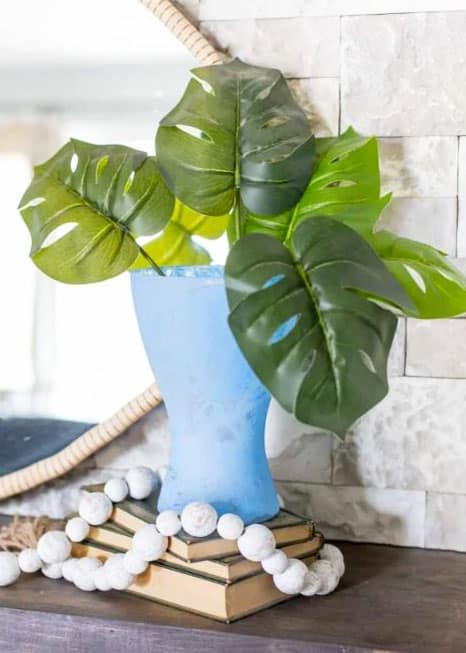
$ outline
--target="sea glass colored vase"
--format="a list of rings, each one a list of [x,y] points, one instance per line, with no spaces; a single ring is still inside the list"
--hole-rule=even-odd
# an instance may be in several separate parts
[[[229,512],[239,514],[246,523],[264,521],[276,515],[279,509],[276,492],[265,455],[264,440],[265,419],[270,397],[245,360],[232,335],[227,322],[228,311],[222,266],[166,267],[164,278],[149,270],[132,272],[132,293],[140,330],[148,358],[164,399],[169,416],[170,458],[159,500],[159,510],[172,509],[179,511],[189,502],[199,501],[211,503],[220,515]]]

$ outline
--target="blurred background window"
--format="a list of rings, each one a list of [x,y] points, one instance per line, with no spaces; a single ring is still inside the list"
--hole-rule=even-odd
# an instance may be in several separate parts
[[[188,79],[188,70],[197,64],[173,36],[135,0],[81,0],[77,3],[55,0],[2,0],[0,5],[0,180],[2,203],[0,250],[0,293],[1,307],[0,352],[0,414],[44,414],[86,420],[100,420],[141,391],[153,380],[144,355],[132,307],[128,273],[103,284],[73,286],[56,283],[39,273],[28,258],[29,236],[16,207],[29,180],[34,164],[45,160],[71,136],[96,143],[120,143],[151,152],[158,120],[176,103]],[[216,257],[221,259],[224,249],[216,245]]]

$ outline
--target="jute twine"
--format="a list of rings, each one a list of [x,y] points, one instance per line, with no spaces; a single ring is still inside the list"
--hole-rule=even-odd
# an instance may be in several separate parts
[[[43,534],[48,531],[54,529],[62,530],[64,526],[64,522],[60,520],[53,520],[43,517],[32,518],[15,516],[9,523],[0,528],[0,551],[8,551],[17,552],[29,548],[36,548],[38,541]]]

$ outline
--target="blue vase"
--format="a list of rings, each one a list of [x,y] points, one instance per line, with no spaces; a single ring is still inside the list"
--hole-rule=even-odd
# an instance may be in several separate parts
[[[173,509],[180,511],[190,501],[208,502],[215,507],[219,515],[229,512],[239,514],[246,523],[265,521],[276,515],[279,509],[276,492],[265,455],[264,440],[265,419],[270,397],[245,360],[230,331],[227,321],[228,311],[222,267],[218,266],[166,267],[164,278],[149,270],[131,272],[134,304],[145,349],[165,402],[169,417],[170,443],[170,460],[159,499],[158,510]]]

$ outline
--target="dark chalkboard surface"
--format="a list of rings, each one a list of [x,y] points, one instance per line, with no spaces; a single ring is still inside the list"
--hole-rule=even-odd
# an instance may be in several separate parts
[[[63,420],[42,418],[11,418],[7,419],[0,419],[0,476],[17,471],[52,455],[56,454],[93,426],[93,424]]]

